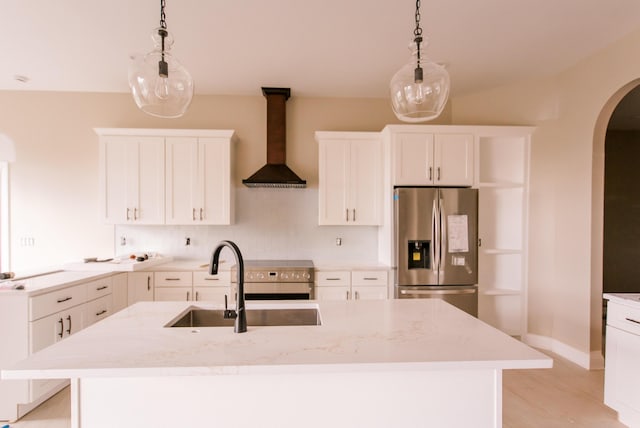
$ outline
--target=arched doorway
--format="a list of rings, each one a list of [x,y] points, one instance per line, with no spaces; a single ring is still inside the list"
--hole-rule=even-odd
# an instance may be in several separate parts
[[[607,141],[619,151],[624,149],[635,132],[640,141],[640,79],[628,83],[613,94],[601,110],[594,129],[592,183],[592,256],[591,279],[591,327],[590,346],[592,354],[601,356],[604,345],[604,317],[602,292],[614,292],[615,275],[629,274],[630,270],[619,268],[624,261],[623,254],[615,254],[616,240],[623,239],[625,226],[632,218],[624,213],[624,201],[613,201],[618,213],[613,216],[609,213],[607,226],[605,229],[605,170],[607,147]],[[621,191],[625,191],[623,177],[616,177]],[[596,368],[604,361],[600,356],[600,363],[592,364],[592,368]],[[624,154],[616,153],[617,160],[624,159]],[[611,209],[612,205],[607,200],[607,209]],[[610,163],[608,167],[610,172],[614,165]],[[605,239],[607,243],[607,253],[605,256]],[[618,253],[629,250],[619,248]],[[639,265],[638,260],[634,260],[633,265]],[[605,284],[605,270],[607,274],[607,279]],[[640,285],[636,291],[640,292]],[[640,244],[637,251],[640,253]],[[610,157],[614,153],[610,151]],[[640,238],[640,226],[638,232]]]

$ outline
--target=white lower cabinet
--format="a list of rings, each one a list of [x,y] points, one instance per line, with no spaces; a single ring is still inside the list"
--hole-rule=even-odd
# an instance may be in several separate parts
[[[388,272],[385,270],[342,270],[338,271],[316,271],[316,282],[315,295],[317,300],[380,300],[388,298]]]
[[[154,272],[128,272],[128,306],[140,301],[154,301],[154,285],[153,287],[154,276]]]
[[[127,273],[120,273],[112,276],[112,309],[113,313],[120,311],[128,306],[128,277]]]
[[[0,369],[11,365],[68,337],[111,314],[113,306],[112,299],[113,284],[111,274],[95,280],[70,282],[67,286],[63,281],[69,278],[63,273],[50,275],[53,290],[34,288],[34,293],[13,293],[0,296],[0,335],[2,339],[2,351],[0,351]],[[16,381],[0,380],[0,420],[16,420],[64,387],[69,381],[62,379]],[[35,281],[48,282],[47,276],[35,278]],[[42,294],[33,295],[37,292]]]
[[[84,327],[84,318],[85,308],[84,304],[80,304],[71,308],[60,311],[34,321],[30,322],[31,344],[30,352],[34,353],[51,345],[75,333]]]
[[[604,403],[618,412],[619,421],[631,427],[640,426],[640,391],[638,387],[638,379],[640,379],[640,339],[640,308],[632,307],[609,301],[607,309],[604,397]]]

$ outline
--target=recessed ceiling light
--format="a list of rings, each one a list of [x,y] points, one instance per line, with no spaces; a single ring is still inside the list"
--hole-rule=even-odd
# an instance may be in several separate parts
[[[20,75],[14,75],[14,80],[15,80],[21,83],[28,83],[30,79],[29,78],[28,76]]]

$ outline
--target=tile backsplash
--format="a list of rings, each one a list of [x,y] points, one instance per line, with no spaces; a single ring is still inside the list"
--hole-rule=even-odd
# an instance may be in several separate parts
[[[236,207],[235,224],[227,226],[205,226],[201,225],[185,226],[162,225],[158,226],[140,226],[120,225],[115,227],[114,254],[119,256],[134,253],[154,252],[180,259],[195,259],[208,260],[215,245],[222,240],[233,240],[240,248],[245,259],[309,259],[319,262],[351,263],[356,262],[376,262],[378,254],[378,228],[373,226],[318,226],[318,189],[270,189],[262,188],[252,189],[236,188]],[[342,245],[335,245],[338,237]],[[226,252],[228,260],[233,257]],[[188,237],[190,245],[186,245]],[[126,244],[122,245],[123,238]]]

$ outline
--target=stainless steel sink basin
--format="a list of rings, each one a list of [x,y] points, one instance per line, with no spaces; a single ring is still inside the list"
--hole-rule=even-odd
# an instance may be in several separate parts
[[[266,309],[246,309],[247,326],[314,326],[321,325],[320,315],[317,308],[270,308]],[[165,327],[215,327],[228,326],[232,327],[234,324],[234,319],[224,319],[224,310],[220,309],[209,309],[192,307],[167,324]]]

